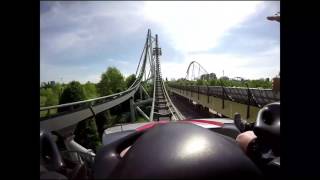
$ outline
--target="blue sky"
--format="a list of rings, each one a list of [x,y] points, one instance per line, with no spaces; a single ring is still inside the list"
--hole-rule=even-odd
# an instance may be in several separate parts
[[[135,73],[146,36],[149,27],[153,34],[158,34],[163,54],[160,58],[163,76],[169,79],[185,77],[188,64],[194,60],[200,63],[207,71],[216,73],[218,77],[222,76],[223,69],[225,75],[231,77],[239,76],[245,78],[253,79],[273,77],[280,71],[280,24],[274,21],[268,21],[266,17],[274,14],[280,10],[280,1],[203,1],[199,2],[193,1],[149,1],[145,2],[141,1],[97,1],[93,2],[87,1],[72,2],[60,1],[41,1],[40,18],[40,80],[66,82],[76,80],[83,83],[88,81],[98,82],[102,73],[110,66],[115,66],[126,76]]]

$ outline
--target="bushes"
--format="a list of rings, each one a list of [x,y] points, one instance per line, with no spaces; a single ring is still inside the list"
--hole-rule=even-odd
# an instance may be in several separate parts
[[[258,88],[271,89],[272,87],[272,82],[268,79],[270,78],[263,79],[263,78],[255,80],[237,80],[225,78],[221,78],[219,79],[201,80],[199,79],[195,81],[191,81],[182,79],[179,79],[175,81],[171,81],[167,83],[169,84],[186,85],[203,85],[216,86],[220,86],[222,85],[226,87],[247,87],[247,84],[249,88]]]
[[[126,85],[125,84],[124,78],[120,71],[117,68],[113,67],[109,67],[106,72],[101,75],[101,79],[100,81],[97,85],[97,89],[100,95],[103,96],[109,95],[115,93],[120,92],[124,90]]]
[[[101,145],[101,141],[99,137],[96,125],[95,118],[91,118],[91,119],[84,120],[78,123],[74,133],[75,135],[75,139],[78,143],[87,148],[93,149],[95,152],[100,145]],[[86,99],[85,91],[80,83],[76,81],[71,81],[64,90],[60,97],[59,102],[62,104],[67,103],[84,100]],[[69,110],[69,107],[64,107],[57,110],[60,112]]]

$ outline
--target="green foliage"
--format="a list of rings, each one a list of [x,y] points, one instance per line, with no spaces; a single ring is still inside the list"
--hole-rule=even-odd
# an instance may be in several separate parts
[[[48,88],[53,88],[55,86],[55,82],[53,81],[49,82],[42,82],[40,87],[43,88],[47,89]]]
[[[54,105],[67,103],[89,99],[111,94],[119,92],[124,90],[132,84],[136,79],[134,74],[129,76],[125,81],[123,76],[119,70],[113,67],[109,67],[106,72],[101,75],[101,81],[97,84],[92,83],[88,82],[83,85],[76,81],[73,81],[67,84],[62,84],[51,82],[46,83],[42,83],[40,87],[40,106],[50,106]],[[128,105],[126,106],[117,106],[111,109],[97,115],[95,119],[90,119],[82,121],[77,125],[75,132],[75,140],[85,147],[95,150],[95,151],[101,147],[101,143],[99,135],[102,135],[103,131],[107,128],[115,125],[115,124],[128,122],[130,118],[130,112],[125,112]],[[60,112],[69,110],[67,106],[64,108],[59,108],[58,111]],[[40,113],[41,117],[46,115],[46,110]],[[50,112],[50,114],[56,113],[56,108],[54,112]]]
[[[77,126],[74,133],[75,135],[75,141],[76,141],[80,144],[89,149],[93,149],[95,152],[101,145],[101,143],[97,129],[95,119],[93,118],[91,119],[85,120],[80,122]]]
[[[209,80],[209,86],[218,86],[219,85],[219,81],[216,79],[211,79],[213,80]]]
[[[99,97],[99,95],[97,91],[96,85],[94,83],[88,82],[87,83],[83,85],[83,88],[86,99],[90,99],[94,98]]]
[[[101,144],[98,133],[94,118],[90,119],[89,119],[79,122],[77,125],[75,132],[75,140],[80,144],[87,148],[93,149],[95,151]],[[64,90],[60,98],[60,102],[61,104],[78,101],[85,100],[86,98],[85,92],[84,89],[80,83],[76,81],[71,81]],[[64,111],[70,110],[67,108],[59,108],[59,112]],[[91,86],[90,84],[87,86]]]
[[[41,96],[40,94],[40,106],[45,106],[46,105],[47,97],[45,96]]]
[[[227,87],[232,87],[233,86],[233,82],[232,81],[228,79],[222,78],[223,79],[219,79],[217,83],[219,87],[220,86],[222,86],[220,85]]]
[[[56,89],[48,88],[43,88],[41,89],[40,90],[40,106],[48,106],[57,105],[59,101],[58,96],[58,95],[54,90]]]
[[[209,84],[207,80],[203,80],[199,79],[196,81],[196,85],[200,85],[198,86],[204,85],[208,85]]]
[[[76,81],[73,81],[69,83],[65,89],[64,89],[59,101],[59,104],[69,103],[72,102],[84,100],[86,99],[84,91],[80,83]]]
[[[153,90],[154,84],[152,83],[147,83],[143,84],[144,86],[144,87],[148,93],[152,98],[153,94]]]
[[[248,82],[249,87],[258,88],[272,88],[272,82],[268,80],[260,79],[256,80],[252,80]]]
[[[170,84],[175,83],[173,84],[184,85],[190,85],[191,83],[192,82],[185,79],[181,78],[175,81],[169,81],[166,83]]]
[[[171,81],[167,83],[169,84],[186,85],[203,85],[216,86],[235,87],[242,87],[257,88],[271,89],[272,87],[272,83],[269,78],[263,79],[263,78],[255,80],[240,80],[230,79],[227,77],[222,77],[218,79],[214,79],[205,80],[205,78],[196,80],[197,81],[191,81],[183,79],[179,79],[175,81]]]
[[[52,89],[55,95],[57,95],[58,98],[62,93],[63,91],[63,87],[60,83],[56,83],[56,84],[52,86]]]
[[[126,87],[127,88],[128,88],[133,84],[136,79],[136,78],[135,74],[131,74],[133,75],[128,76],[125,81]]]
[[[73,81],[67,84],[54,83],[54,84],[48,82],[48,83],[43,82],[41,85],[40,90],[40,106],[51,106],[65,103],[70,102],[78,101],[80,99],[84,100],[85,99],[89,99],[99,97],[99,95],[97,91],[96,84],[89,82],[86,83],[82,85],[78,82]],[[74,94],[75,97],[67,95],[70,94]],[[70,92],[73,91],[77,91],[80,93],[74,92]],[[62,96],[62,92],[64,92],[63,98]],[[71,99],[66,99],[64,98],[68,97]],[[82,91],[80,88],[81,85]],[[65,91],[63,90],[68,89]]]
[[[125,89],[125,85],[124,78],[120,71],[117,68],[113,67],[109,67],[106,72],[101,75],[101,79],[97,86],[99,94],[102,96],[104,96],[119,92],[123,91]]]
[[[54,83],[54,81],[46,83],[46,82],[41,83],[40,90],[40,106],[49,106],[58,105],[59,103],[59,98],[62,92],[64,87],[59,83]]]

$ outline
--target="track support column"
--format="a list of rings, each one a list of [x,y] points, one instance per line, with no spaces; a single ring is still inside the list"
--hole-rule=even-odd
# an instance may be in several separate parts
[[[131,122],[135,122],[136,121],[135,114],[134,100],[133,96],[131,99],[130,97],[130,108]]]
[[[143,100],[142,89],[142,84],[139,89],[140,96],[140,100]]]

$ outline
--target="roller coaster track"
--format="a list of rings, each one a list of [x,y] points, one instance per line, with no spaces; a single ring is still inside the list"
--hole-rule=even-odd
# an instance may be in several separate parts
[[[105,111],[130,99],[131,109],[131,114],[133,114],[137,111],[150,121],[156,120],[181,120],[183,117],[173,104],[168,94],[164,83],[161,76],[159,55],[161,55],[161,48],[158,47],[158,36],[152,37],[151,35],[151,31],[149,28],[146,40],[136,72],[136,79],[132,85],[126,90],[115,94],[86,100],[47,107],[40,107],[40,113],[47,112],[48,116],[40,118],[40,128],[49,131],[55,131],[65,136],[71,136],[73,133],[77,124],[82,121],[93,117],[100,113]],[[140,89],[140,93],[145,92],[149,97],[149,95],[145,90],[142,84],[151,80],[153,84],[153,94],[151,99],[143,100],[141,98],[139,102],[134,102],[134,96]],[[140,104],[151,102],[151,109],[149,117],[139,108]],[[57,113],[50,116],[50,112],[55,110]],[[132,117],[131,121],[134,122],[134,116],[130,116]],[[155,48],[153,48],[154,42],[155,44]]]
[[[193,62],[190,62],[186,72],[186,76],[185,79],[192,80],[197,80],[195,79],[200,78],[200,75],[205,74],[209,74],[207,70],[202,66],[201,65],[201,64],[196,61],[191,61]],[[192,71],[191,69],[192,66]],[[197,70],[198,67],[198,72]],[[196,73],[197,72],[199,73]]]
[[[171,101],[171,100],[166,90],[166,88],[164,84],[162,79],[160,66],[159,57],[161,54],[161,50],[158,46],[158,37],[156,34],[156,46],[154,50],[154,52],[156,59],[156,69],[155,98],[155,107],[156,111],[154,112],[155,116],[156,114],[157,120],[165,120],[169,118],[175,120],[181,120],[183,117]]]

